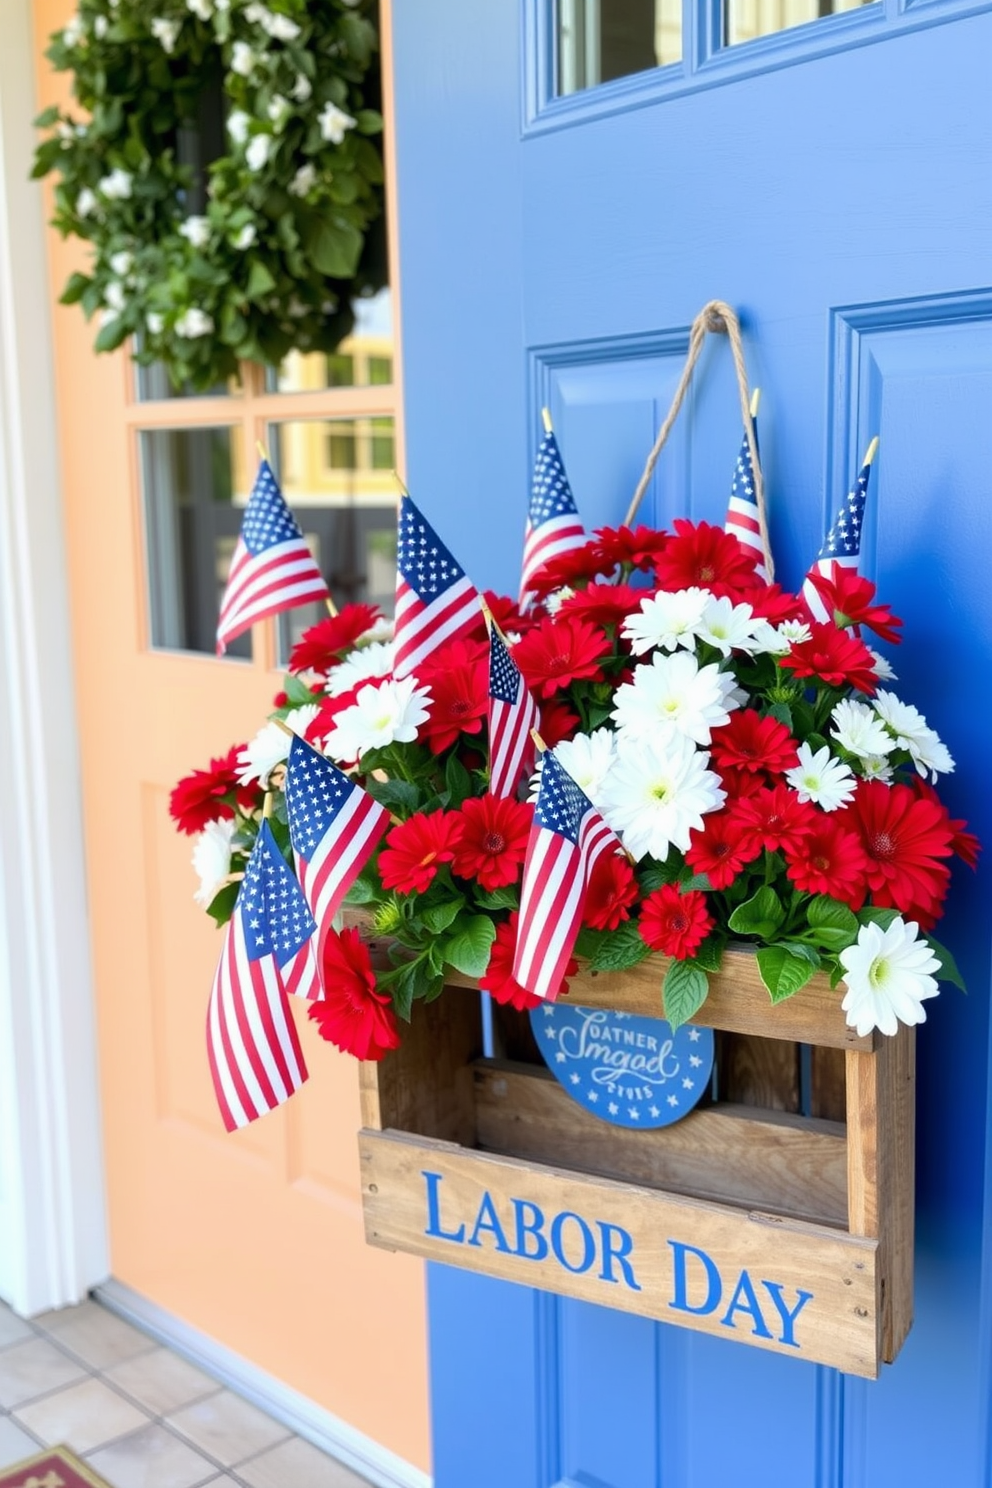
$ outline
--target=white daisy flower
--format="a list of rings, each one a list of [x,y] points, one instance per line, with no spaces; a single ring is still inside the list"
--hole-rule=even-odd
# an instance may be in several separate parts
[[[731,650],[750,651],[756,629],[765,622],[755,621],[753,609],[749,604],[743,602],[735,605],[731,599],[711,597],[707,603],[697,635],[699,639],[719,649],[724,656],[729,656]]]
[[[337,715],[333,729],[325,741],[326,752],[340,762],[347,763],[358,759],[369,750],[386,746],[394,742],[414,742],[418,728],[429,718],[430,689],[418,688],[416,677],[408,676],[399,680],[387,679],[376,685],[370,683],[359,690],[355,703]]]
[[[256,0],[252,0],[244,9],[244,17],[252,24],[261,24],[269,14],[266,8]]]
[[[245,158],[250,170],[261,170],[269,159],[274,142],[273,137],[266,133],[260,133],[253,136],[249,141],[246,148]]]
[[[923,734],[912,741],[908,747],[918,774],[925,779],[929,773],[930,782],[935,784],[938,774],[954,772],[955,762],[949,751],[934,730],[928,728]]]
[[[598,728],[590,734],[577,734],[573,739],[559,742],[552,751],[558,761],[594,805],[600,806],[603,785],[615,761],[617,737],[609,728]],[[531,778],[529,800],[536,801],[539,788],[541,757],[538,766]]]
[[[867,704],[851,699],[842,699],[831,712],[832,727],[831,733],[841,747],[862,759],[888,754],[896,747],[896,742],[874,710]]]
[[[100,194],[109,199],[127,199],[131,197],[133,186],[133,175],[119,167],[112,170],[109,175],[101,179],[98,184],[98,190]]]
[[[788,651],[795,644],[801,644],[811,638],[811,629],[809,624],[800,620],[786,620],[777,627],[778,635],[783,643],[784,641],[783,652]]]
[[[878,680],[887,681],[897,680],[897,676],[887,658],[873,648],[867,647],[873,659],[873,671]]]
[[[231,862],[231,844],[236,824],[232,817],[208,823],[193,843],[192,864],[200,880],[200,885],[193,897],[205,910],[223,886],[230,872]]]
[[[292,96],[294,100],[301,103],[308,101],[312,93],[312,86],[309,79],[302,73],[297,75],[296,81],[292,90]]]
[[[766,620],[755,618],[752,639],[747,649],[754,655],[762,654],[781,655],[786,654],[791,648],[791,642],[782,636],[779,629]]]
[[[301,27],[285,15],[268,12],[262,20],[262,26],[270,37],[286,42],[294,40],[301,34]]]
[[[126,294],[124,285],[116,280],[111,280],[106,285],[103,292],[104,305],[116,315],[122,312],[126,304]]]
[[[81,16],[77,14],[72,17],[62,32],[62,42],[68,49],[76,46],[84,35],[84,26]]]
[[[544,602],[547,613],[552,616],[557,615],[563,603],[575,594],[575,590],[568,585],[563,587],[547,595]]]
[[[191,215],[182,222],[179,228],[179,233],[195,248],[201,248],[208,242],[211,234],[211,229],[208,217],[201,215]]]
[[[209,21],[213,13],[213,5],[210,0],[186,0],[188,10],[202,21],[205,22]]]
[[[291,111],[291,105],[285,97],[279,94],[275,94],[267,106],[267,115],[271,122],[278,128],[284,119]]]
[[[161,313],[155,312],[148,312],[145,318],[148,331],[153,335],[158,335],[163,331],[165,324],[165,317]]]
[[[171,53],[175,46],[182,24],[181,19],[174,19],[158,17],[152,20],[150,27],[151,33],[161,45],[166,53]]]
[[[888,1036],[896,1033],[899,1021],[912,1026],[925,1021],[924,1000],[937,995],[940,988],[932,973],[940,969],[940,963],[925,940],[918,939],[919,925],[896,916],[886,931],[873,922],[860,928],[856,944],[841,951],[839,957],[845,973],[843,979],[848,989],[842,1002],[849,1026],[854,1027],[859,1036],[864,1036],[876,1028]]]
[[[231,70],[241,76],[248,77],[255,67],[257,59],[254,51],[248,43],[242,40],[234,41],[232,52]]]
[[[619,739],[615,762],[601,789],[601,811],[636,860],[648,855],[663,863],[672,845],[684,852],[690,846],[690,829],[702,827],[702,816],[721,807],[727,797],[717,775],[708,769],[709,754],[696,749],[688,738],[678,735],[662,738],[656,733],[639,741]]]
[[[288,187],[290,193],[302,198],[306,196],[315,184],[317,177],[316,168],[310,163],[306,163],[298,169]]]
[[[235,249],[240,250],[244,250],[253,245],[256,240],[257,234],[256,228],[253,224],[249,223],[242,227],[232,241]]]
[[[210,334],[214,328],[214,323],[212,317],[198,307],[191,307],[184,312],[175,323],[175,332],[179,336],[191,339]]]
[[[928,726],[925,717],[913,706],[902,701],[895,694],[881,689],[873,700],[874,710],[894,736],[896,744],[908,750],[920,775],[926,778],[928,771],[934,780],[938,774],[952,772],[955,768],[953,758],[935,731]]]
[[[227,120],[227,130],[236,144],[243,144],[247,137],[250,120],[249,114],[241,110],[233,110]]]
[[[102,40],[106,35],[109,28],[109,22],[106,16],[98,14],[94,17],[93,26],[93,31],[94,35],[98,40]]]
[[[328,676],[326,690],[329,696],[340,696],[349,691],[361,682],[384,678],[392,672],[396,652],[392,643],[374,642],[350,651]]]
[[[285,729],[273,720],[265,724],[248,744],[241,749],[238,756],[238,779],[240,784],[245,785],[258,781],[263,787],[267,785],[272,770],[287,759],[292,742],[291,735],[286,733],[285,728],[303,736],[320,709],[317,704],[306,704],[289,712],[284,719]]]
[[[813,802],[827,812],[835,810],[847,803],[855,792],[855,777],[848,766],[831,755],[829,748],[825,745],[814,753],[807,742],[799,744],[797,754],[798,764],[785,772],[785,778],[796,792],[800,801]]]
[[[97,204],[97,196],[90,187],[83,187],[78,194],[75,203],[75,209],[78,216],[87,217],[93,212]]]
[[[683,734],[700,745],[709,743],[712,728],[728,722],[731,710],[738,706],[734,693],[736,683],[732,672],[721,672],[716,663],[700,667],[695,656],[684,650],[674,654],[656,653],[650,664],[642,664],[635,669],[633,682],[622,685],[615,694],[615,707],[611,716],[622,733],[634,739],[645,739],[657,735]]]
[[[355,127],[357,120],[329,101],[323,108],[318,121],[323,139],[336,145],[340,145],[344,138],[346,131]]]
[[[859,769],[864,778],[890,783],[894,776],[894,771],[890,761],[884,756],[870,756],[859,760]]]
[[[133,254],[125,249],[111,255],[109,261],[111,269],[118,277],[123,278],[129,273],[133,265]]]
[[[641,601],[639,612],[627,617],[621,631],[630,641],[633,654],[641,655],[655,647],[671,652],[680,646],[691,650],[702,623],[707,604],[713,597],[708,590],[696,587],[674,592],[661,591]]]
[[[380,642],[391,641],[394,636],[394,622],[390,618],[382,617],[359,637],[359,645],[364,646],[373,642]]]

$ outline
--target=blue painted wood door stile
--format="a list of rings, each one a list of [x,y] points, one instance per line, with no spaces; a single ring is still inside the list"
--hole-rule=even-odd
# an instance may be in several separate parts
[[[897,690],[931,717],[959,762],[946,798],[991,843],[987,691],[992,647],[992,418],[992,118],[987,81],[992,32],[989,9],[942,0],[892,0],[707,58],[707,8],[687,6],[690,62],[556,100],[548,97],[550,4],[408,0],[394,5],[399,216],[409,487],[479,586],[514,589],[541,403],[549,403],[586,526],[620,522],[679,373],[692,317],[709,298],[727,299],[742,315],[752,380],[763,388],[761,433],[774,549],[782,581],[796,586],[872,433],[882,436],[862,562],[907,625]],[[989,1099],[989,874],[958,872],[943,933],[961,960],[972,995],[944,990],[919,1035],[917,1321],[900,1358],[876,1383],[436,1266],[429,1274],[436,1488],[834,1488],[978,1488],[990,1481],[991,1195],[986,1162]],[[730,358],[710,337],[694,387],[645,500],[643,518],[662,526],[678,514],[721,522],[740,431]]]

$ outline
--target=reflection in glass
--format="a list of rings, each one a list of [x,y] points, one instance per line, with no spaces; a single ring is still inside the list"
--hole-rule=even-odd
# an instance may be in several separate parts
[[[140,441],[149,585],[151,645],[155,647],[215,654],[217,618],[243,516],[244,496],[235,504],[231,431],[227,427],[142,431]],[[251,657],[251,637],[248,633],[230,644],[227,656]]]
[[[384,287],[375,297],[355,301],[356,322],[354,331],[334,353],[292,351],[276,369],[269,369],[266,375],[267,390],[283,392],[317,391],[329,388],[356,387],[391,384],[393,375],[393,328],[390,290]]]
[[[292,508],[339,608],[358,600],[378,605],[387,616],[392,614],[395,586],[395,536],[397,497],[394,420],[389,416],[314,420],[294,420],[268,426],[270,458],[288,504]],[[300,607],[278,618],[279,658],[283,662],[303,630],[323,619],[326,612],[316,605]],[[240,472],[235,485],[241,489]]]
[[[204,391],[196,391],[187,385],[177,388],[173,385],[163,364],[156,362],[149,365],[135,364],[136,374],[136,395],[139,402],[239,395],[241,391],[239,380],[235,377]]]
[[[620,77],[679,62],[682,56],[682,0],[557,0],[557,41],[558,45],[557,94],[567,95]]]
[[[802,25],[839,13],[857,9],[871,0],[724,0],[724,44],[730,46]]]

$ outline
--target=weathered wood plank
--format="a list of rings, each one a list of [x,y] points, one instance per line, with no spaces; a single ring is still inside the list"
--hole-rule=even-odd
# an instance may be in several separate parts
[[[721,1032],[717,1036],[718,1097],[723,1101],[787,1112],[798,1112],[800,1108],[799,1049],[795,1043],[777,1039]]]
[[[847,1100],[849,1224],[852,1234],[876,1237],[880,1240],[880,1274],[884,1280],[881,1297],[881,1357],[891,1363],[911,1327],[913,1312],[913,1270],[915,1170],[915,1029],[900,1025],[896,1036],[882,1039],[876,1054],[847,1053]]]
[[[471,1148],[475,1145],[475,1119],[471,1064],[482,1052],[481,1017],[478,998],[464,996],[417,1005],[411,1023],[403,1028],[401,1045],[379,1062],[364,1062],[359,1068],[363,1123],[374,1130],[389,1127],[456,1142]]]
[[[400,1132],[362,1132],[359,1137],[367,1241],[617,1308],[874,1378],[878,1367],[877,1242],[817,1226],[480,1152],[465,1152],[450,1144],[421,1140]]]
[[[844,1126],[781,1113],[724,1105],[696,1110],[675,1124],[657,1131],[633,1131],[609,1125],[573,1102],[548,1070],[497,1060],[479,1060],[474,1066],[477,1136],[480,1147],[503,1154],[708,1199],[839,1226],[847,1225],[847,1162]]]
[[[811,1051],[810,1115],[842,1122],[846,1121],[846,1056],[845,1051],[814,1046]]]

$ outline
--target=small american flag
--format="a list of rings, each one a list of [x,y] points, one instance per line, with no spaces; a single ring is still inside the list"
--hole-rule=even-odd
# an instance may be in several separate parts
[[[583,547],[588,541],[568,481],[555,435],[550,430],[544,435],[538,450],[533,476],[531,500],[525,534],[520,593],[521,606],[528,602],[529,585],[533,577],[549,560],[574,549]]]
[[[749,552],[753,553],[757,561],[755,571],[757,576],[767,584],[769,578],[765,562],[750,445],[745,432],[735,466],[725,526],[725,532],[736,537]],[[757,423],[753,421],[755,448],[757,452]]]
[[[817,573],[832,579],[838,567],[858,571],[865,503],[871,468],[870,458],[865,460],[854,487],[847,496],[828,534],[810,573]],[[803,585],[803,597],[814,618],[822,623],[829,619],[827,608],[807,574]]]
[[[538,722],[538,708],[495,625],[490,625],[489,713],[490,776],[489,794],[501,798],[513,795],[533,748],[530,733]]]
[[[480,620],[479,597],[475,588],[409,497],[404,493],[400,504],[397,543],[397,565],[393,676],[400,679],[415,671],[436,648],[476,628]]]
[[[260,620],[295,606],[330,598],[328,590],[297,523],[286,504],[267,460],[262,461],[246,508],[220,610],[217,631],[217,655],[223,654],[228,643]]]
[[[514,979],[528,991],[542,998],[553,997],[560,983],[579,928],[584,899],[592,869],[599,857],[620,847],[619,839],[551,751],[543,754],[539,793],[524,867],[518,932],[513,971]]]
[[[390,824],[389,811],[298,736],[291,745],[286,774],[285,795],[290,833],[300,886],[318,927],[318,956],[332,921],[347,892]]]
[[[229,924],[208,1007],[207,1046],[213,1082],[224,1125],[230,1131],[243,1126],[285,1101],[308,1077],[287,997],[287,992],[314,998],[321,995],[313,939],[316,926],[297,883],[277,846],[268,823],[263,820]]]

